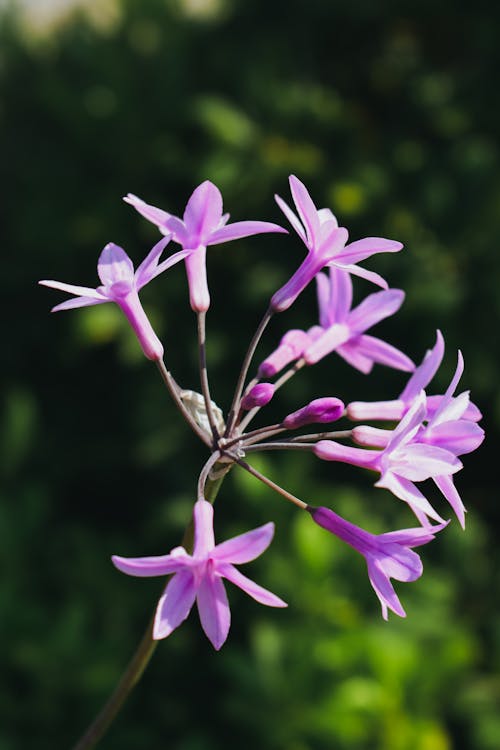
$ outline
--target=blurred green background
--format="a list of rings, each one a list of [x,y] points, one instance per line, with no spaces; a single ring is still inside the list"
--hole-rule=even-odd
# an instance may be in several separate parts
[[[227,477],[216,506],[218,539],[276,520],[277,538],[267,554],[244,571],[290,602],[288,611],[267,610],[232,588],[233,625],[227,645],[216,655],[200,630],[196,614],[159,648],[142,682],[101,746],[112,749],[245,750],[497,750],[500,746],[500,644],[497,450],[499,433],[500,210],[498,73],[500,6],[481,2],[352,2],[345,0],[101,0],[51,14],[48,2],[25,5],[3,2],[0,18],[0,105],[3,334],[0,535],[0,750],[69,748],[111,691],[153,611],[162,583],[128,578],[112,568],[109,555],[162,554],[178,543],[191,508],[204,452],[184,426],[117,309],[109,305],[50,316],[48,309],[66,296],[35,286],[42,277],[93,286],[97,256],[106,241],[118,242],[139,262],[156,239],[156,230],[120,200],[129,191],[178,214],[195,185],[207,178],[218,183],[233,219],[284,220],[273,201],[274,191],[288,197],[287,176],[293,172],[306,182],[318,205],[330,205],[355,238],[378,234],[405,242],[403,254],[377,257],[365,264],[408,292],[402,311],[375,331],[419,361],[440,326],[447,342],[447,356],[431,390],[441,393],[454,370],[458,346],[465,352],[464,384],[482,410],[489,439],[477,454],[468,456],[457,482],[469,512],[465,534],[455,522],[422,552],[426,573],[413,585],[395,584],[409,617],[384,623],[362,559],[239,470]],[[208,321],[208,354],[214,398],[226,409],[244,349],[271,295],[289,276],[305,254],[298,238],[263,236],[209,249],[209,274],[213,302]],[[412,525],[412,515],[361,471],[321,463],[308,456],[267,454],[254,464],[305,500],[329,506],[374,532]],[[197,389],[195,331],[182,264],[144,290],[144,302],[166,346],[168,364],[182,385]],[[393,398],[402,388],[406,377],[380,367],[367,379],[333,356],[296,377],[265,412],[276,419],[319,395],[338,395],[345,400]],[[317,322],[313,288],[273,322],[258,354],[263,359],[287,329]],[[375,291],[359,280],[357,294]]]

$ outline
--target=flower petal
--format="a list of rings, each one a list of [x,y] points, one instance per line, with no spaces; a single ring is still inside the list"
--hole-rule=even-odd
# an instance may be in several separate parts
[[[222,227],[214,231],[207,240],[207,244],[213,245],[237,239],[270,232],[277,233],[288,233],[286,229],[274,223],[261,221],[239,221]]]
[[[390,467],[392,472],[412,481],[424,481],[429,478],[452,474],[462,469],[462,463],[454,454],[447,450],[431,445],[414,443],[402,446],[392,453],[390,457]]]
[[[275,199],[279,207],[283,212],[296,232],[307,246],[307,237],[303,227],[298,218],[285,201],[279,196],[275,195]]]
[[[217,566],[217,571],[225,578],[230,581],[244,591],[255,600],[264,605],[274,607],[287,607],[288,605],[276,595],[264,588],[260,586],[250,579],[245,576],[229,563],[222,563]]]
[[[484,431],[477,423],[461,419],[449,422],[445,422],[436,426],[428,427],[425,431],[420,439],[424,442],[434,446],[440,447],[458,456],[472,452],[483,442],[484,436]]]
[[[105,303],[111,301],[106,298],[83,297],[78,297],[72,298],[66,301],[55,306],[51,310],[51,312],[55,312],[83,307]]]
[[[333,324],[317,339],[305,349],[303,356],[308,365],[315,364],[338,347],[348,341],[350,336],[350,331],[349,327],[343,324]]]
[[[465,529],[465,514],[466,510],[459,494],[454,484],[452,477],[448,475],[448,476],[433,477],[435,483],[449,503],[456,515],[462,528]]]
[[[139,577],[150,577],[167,575],[172,573],[176,573],[192,565],[192,559],[182,547],[174,549],[170,554],[161,556],[155,556],[136,558],[127,558],[114,555],[111,559],[116,568],[128,575]]]
[[[403,291],[398,289],[391,289],[374,293],[365,298],[358,306],[353,309],[349,315],[349,325],[352,330],[358,333],[362,333],[367,330],[380,321],[394,314],[401,306],[404,300],[405,295]]]
[[[383,619],[388,620],[387,608],[389,608],[396,614],[402,617],[406,617],[406,614],[392,585],[387,575],[379,566],[378,561],[367,559],[368,574],[370,582],[381,603]]]
[[[342,271],[335,266],[330,266],[330,314],[331,316],[330,323],[345,323],[352,305],[352,298],[353,294],[352,281],[349,273]]]
[[[402,352],[388,343],[376,337],[365,334],[361,334],[356,340],[356,346],[360,354],[374,362],[403,371],[413,371],[415,366],[412,360]]]
[[[136,289],[139,290],[148,283],[157,275],[158,261],[163,251],[171,239],[171,235],[167,235],[157,242],[136,270],[134,276]]]
[[[227,638],[230,626],[230,610],[224,585],[220,577],[216,576],[213,572],[208,572],[203,578],[197,592],[197,605],[201,624],[204,631],[216,650],[219,650]]]
[[[364,374],[369,374],[373,368],[374,362],[359,351],[357,344],[359,336],[341,345],[335,350],[337,354],[345,360],[348,364],[357,369]]]
[[[227,562],[235,564],[245,563],[253,560],[263,553],[271,543],[274,533],[274,523],[270,522],[262,526],[228,540],[216,546],[212,551],[210,555],[211,559],[223,562]]]
[[[375,483],[375,487],[381,487],[389,490],[397,497],[407,503],[420,520],[419,512],[424,514],[440,523],[445,523],[445,521],[434,509],[423,495],[412,482],[402,477],[397,476],[390,471],[386,471],[381,477],[379,481]]]
[[[432,349],[427,351],[421,364],[416,369],[399,398],[409,404],[418,394],[423,389],[427,386],[434,376],[442,361],[444,354],[444,340],[441,332],[437,329],[436,336],[436,344]]]
[[[108,243],[102,251],[98,260],[98,274],[101,281],[104,286],[110,286],[119,282],[127,282],[132,284],[134,279],[134,269],[132,261],[123,249],[114,243]]]
[[[79,286],[51,280],[42,280],[38,282],[41,285],[58,290],[79,296],[90,297],[94,298],[97,300],[108,301],[103,299],[103,295],[94,288]]]
[[[354,275],[365,279],[385,289],[388,289],[388,284],[385,279],[376,273],[363,268],[354,264],[348,264],[343,262],[343,258],[341,254],[339,254],[338,259],[333,260],[330,264],[336,266],[342,270]]]
[[[165,225],[167,220],[170,218],[170,214],[145,202],[136,195],[130,193],[122,199],[126,202],[133,206],[142,216],[158,226],[159,228]]]
[[[194,190],[187,203],[183,217],[184,222],[191,242],[191,247],[196,247],[201,244],[207,244],[210,234],[220,226],[222,215],[222,197],[218,188],[211,181],[207,180],[202,183]]]
[[[356,241],[352,242],[347,245],[342,253],[342,262],[355,264],[375,254],[382,252],[398,252],[404,247],[400,242],[388,239],[376,237],[369,237]]]
[[[196,588],[193,574],[188,571],[182,571],[174,575],[169,582],[158,604],[153,627],[153,639],[158,640],[166,637],[184,621],[188,616],[196,598]]]
[[[311,249],[318,241],[320,232],[320,223],[318,215],[318,211],[305,186],[296,176],[290,175],[289,180],[290,188],[295,205],[301,220],[306,229],[308,244]]]

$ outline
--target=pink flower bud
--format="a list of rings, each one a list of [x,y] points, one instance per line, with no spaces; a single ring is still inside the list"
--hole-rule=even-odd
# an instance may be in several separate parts
[[[258,373],[259,377],[273,377],[287,365],[296,360],[300,357],[307,346],[311,343],[308,335],[305,331],[298,329],[292,329],[285,334],[282,338],[279,345],[272,354],[263,361],[259,368]]]
[[[244,410],[249,410],[255,407],[261,407],[266,405],[273,398],[275,387],[270,383],[257,383],[242,400],[241,407]]]
[[[287,416],[283,421],[283,426],[288,429],[294,429],[312,423],[327,423],[335,421],[342,416],[344,409],[344,404],[340,399],[333,397],[326,397],[313,400],[306,406]]]

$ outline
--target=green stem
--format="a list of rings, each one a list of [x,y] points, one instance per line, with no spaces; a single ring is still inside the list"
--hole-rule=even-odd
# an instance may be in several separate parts
[[[138,646],[115,689],[102,709],[72,750],[89,750],[95,747],[102,738],[123,706],[126,700],[141,677],[158,645],[158,641],[152,639],[152,634],[154,619],[154,615],[147,627],[143,636]],[[205,499],[210,502],[214,502],[224,479],[225,473],[213,480],[208,478],[205,487]],[[185,531],[182,545],[189,550],[192,546],[193,536],[193,525],[191,520]],[[227,468],[227,464],[223,464],[224,468]],[[214,468],[218,468],[216,463]]]

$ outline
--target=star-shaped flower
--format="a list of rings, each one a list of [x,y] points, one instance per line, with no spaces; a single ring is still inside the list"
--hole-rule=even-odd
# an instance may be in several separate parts
[[[381,451],[367,450],[343,445],[336,442],[327,440],[316,443],[312,450],[318,457],[328,460],[345,462],[379,472],[380,477],[375,486],[389,489],[394,495],[407,503],[421,521],[423,514],[440,522],[444,522],[414,483],[437,477],[448,476],[462,469],[462,463],[453,453],[444,448],[416,441],[416,435],[422,427],[426,415],[425,394],[423,390],[411,408],[392,433],[386,447]]]
[[[388,608],[403,618],[406,614],[392,585],[390,578],[406,582],[414,581],[421,576],[423,569],[420,557],[411,548],[423,545],[433,540],[436,533],[446,526],[446,523],[433,526],[407,529],[376,535],[370,533],[347,521],[326,507],[310,508],[308,509],[316,523],[326,529],[362,554],[366,560],[370,582],[381,603],[383,619],[388,620]]]
[[[157,607],[153,631],[153,639],[166,638],[187,618],[196,600],[202,627],[215,649],[219,650],[227,638],[230,625],[230,610],[222,578],[229,580],[259,602],[271,607],[287,607],[286,603],[239,572],[234,566],[253,560],[265,551],[271,542],[274,532],[274,523],[269,523],[215,546],[213,526],[213,506],[204,499],[199,499],[194,507],[194,525],[195,533],[193,554],[189,555],[183,547],[176,547],[170,554],[156,557],[128,558],[113,556],[112,561],[117,568],[127,574],[140,577],[173,575],[166,587]]]
[[[422,390],[430,383],[437,371],[443,359],[445,346],[443,337],[439,329],[436,334],[436,343],[433,348],[427,351],[421,363],[415,370],[398,398],[390,401],[368,402],[351,402],[347,407],[346,414],[349,418],[357,421],[366,420],[400,420],[411,407]],[[477,422],[483,417],[476,405],[472,403],[468,397],[468,391],[454,398],[460,399],[460,403],[467,397],[467,405],[462,414],[462,419]],[[426,397],[427,417],[431,418],[433,413],[439,408],[444,396],[439,394]]]
[[[189,288],[191,308],[197,312],[207,311],[210,304],[206,270],[206,246],[223,243],[231,240],[269,232],[287,233],[285,229],[273,223],[260,221],[242,221],[228,224],[229,214],[223,214],[222,196],[218,188],[208,180],[200,184],[194,191],[188,201],[182,219],[148,204],[133,194],[129,194],[123,199],[131,205],[143,216],[157,226],[162,233],[171,233],[173,239],[187,251],[185,262]]]
[[[307,248],[308,254],[303,262],[287,283],[274,294],[271,300],[271,307],[277,312],[282,312],[288,308],[316,275],[321,270],[327,265],[333,265],[345,271],[369,280],[386,289],[388,285],[382,277],[356,265],[361,261],[378,252],[395,252],[402,249],[402,244],[395,241],[375,237],[362,239],[346,245],[348,233],[344,227],[339,227],[336,218],[329,209],[317,209],[303,183],[292,174],[288,180],[298,217],[279,196],[275,196],[277,203]]]
[[[39,284],[72,294],[76,296],[52,308],[52,312],[112,302],[116,303],[123,311],[137,336],[146,357],[153,360],[162,359],[164,350],[145,313],[138,296],[139,290],[157,276],[184,258],[187,252],[180,251],[159,264],[160,256],[170,239],[169,235],[156,244],[135,272],[132,261],[122,248],[113,243],[108,243],[104,248],[99,258],[97,267],[100,280],[102,285],[95,288],[84,287],[51,280],[41,280]]]

